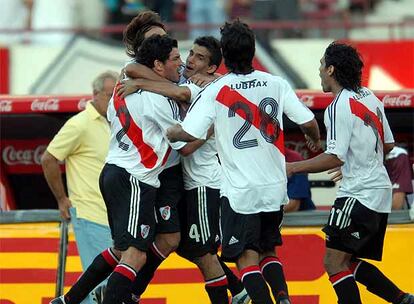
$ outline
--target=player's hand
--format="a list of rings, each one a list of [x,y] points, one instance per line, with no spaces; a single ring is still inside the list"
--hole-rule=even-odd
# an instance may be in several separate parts
[[[71,218],[69,210],[72,206],[72,205],[68,197],[64,196],[66,197],[64,197],[58,201],[58,205],[61,217],[63,219],[68,221]]]
[[[286,162],[286,174],[289,179],[294,173],[294,170],[295,164],[293,163]]]
[[[343,176],[342,175],[341,167],[338,167],[328,170],[328,174],[332,174],[332,176],[330,178],[332,181],[337,182],[341,180]]]
[[[137,82],[137,80],[131,79],[125,79],[120,81],[120,85],[116,87],[116,93],[118,97],[124,98],[129,95],[135,92],[139,89],[139,85]]]
[[[320,140],[319,140],[316,142],[313,141],[310,137],[305,134],[306,143],[308,148],[313,152],[317,152],[321,150],[322,150],[322,145]]]
[[[198,73],[189,78],[193,83],[200,87],[204,87],[205,86],[214,80],[215,80],[215,78],[214,76],[198,74]]]

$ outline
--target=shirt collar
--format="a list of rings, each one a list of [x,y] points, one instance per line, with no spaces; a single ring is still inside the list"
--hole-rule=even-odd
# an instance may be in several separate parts
[[[85,110],[92,119],[99,119],[101,116],[97,110],[96,109],[91,102],[90,100],[86,105]]]

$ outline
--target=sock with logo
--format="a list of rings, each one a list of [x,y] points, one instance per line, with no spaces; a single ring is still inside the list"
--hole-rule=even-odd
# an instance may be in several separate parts
[[[122,303],[131,298],[131,286],[133,281],[135,280],[136,274],[135,270],[130,266],[123,263],[119,263],[115,268],[108,280],[104,298],[102,304],[107,304]]]
[[[228,284],[228,288],[233,296],[234,296],[240,293],[244,288],[243,284],[241,281],[226,264],[222,261],[220,257],[218,255],[218,259],[223,270],[227,278]]]
[[[362,304],[360,297],[359,291],[355,280],[351,271],[347,270],[348,271],[343,271],[329,277],[329,281],[330,280],[337,295],[339,304]]]
[[[65,300],[66,304],[75,304],[82,302],[95,287],[109,276],[118,263],[119,261],[115,254],[112,251],[110,247],[96,257],[90,265],[68,292],[65,295]]]
[[[274,298],[278,301],[285,299],[289,299],[288,290],[283,270],[283,265],[277,257],[272,256],[268,256],[263,258],[259,265],[264,278],[269,284],[271,288]]]
[[[258,304],[273,304],[267,285],[260,271],[259,266],[253,265],[240,270],[241,279],[245,288],[249,295],[253,303]]]
[[[367,262],[361,260],[357,260],[351,264],[351,271],[353,271],[354,275],[356,281],[366,286],[369,291],[374,294],[380,297],[388,302],[395,303],[399,303],[401,296],[405,294],[377,268],[373,265]]]
[[[226,275],[224,275],[217,278],[210,279],[205,282],[205,288],[209,296],[210,300],[212,304],[228,304],[227,286],[228,284],[227,280]]]
[[[151,243],[150,250],[147,251],[147,257],[146,262],[143,267],[139,271],[135,280],[132,286],[132,293],[134,298],[139,298],[143,293],[149,284],[153,277],[156,271],[159,266],[166,258],[158,249],[155,243]]]

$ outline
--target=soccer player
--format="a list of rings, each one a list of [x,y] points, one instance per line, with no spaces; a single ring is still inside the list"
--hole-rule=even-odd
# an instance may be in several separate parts
[[[221,44],[224,61],[229,73],[213,82],[201,92],[191,106],[183,123],[170,128],[167,134],[171,141],[181,140],[190,141],[206,137],[208,130],[213,123],[217,148],[223,171],[223,178],[221,190],[222,257],[230,261],[235,261],[242,277],[242,281],[253,302],[263,304],[273,303],[265,280],[269,283],[277,303],[290,303],[282,266],[275,253],[275,245],[281,245],[281,237],[279,229],[283,216],[283,206],[288,200],[287,195],[284,151],[282,114],[285,113],[290,119],[299,124],[314,146],[320,146],[318,126],[311,111],[301,103],[287,82],[279,77],[253,70],[252,63],[255,51],[255,41],[253,32],[247,25],[237,20],[231,23],[226,23],[221,30]]]
[[[211,299],[216,296],[209,293],[210,285],[222,285],[224,292],[226,288],[226,276],[228,283],[228,287],[233,295],[231,303],[244,304],[250,300],[241,282],[223,262],[217,259],[217,240],[219,236],[219,192],[221,181],[221,169],[217,158],[214,139],[210,138],[207,142],[192,154],[182,158],[182,162],[184,170],[184,187],[186,191],[185,201],[179,205],[181,228],[181,241],[177,253],[195,263],[200,268],[206,281],[206,287]],[[166,81],[155,81],[141,78],[125,81],[118,91],[119,95],[127,94],[138,89],[144,89],[180,100],[183,111],[187,109],[189,104],[202,89],[188,81],[189,78],[196,74],[202,75],[206,79],[215,79],[214,73],[220,64],[222,59],[220,44],[218,40],[210,36],[196,38],[189,54],[180,79],[181,87]],[[138,280],[133,291],[138,299],[147,286],[142,286],[142,280]],[[143,67],[138,67],[138,71],[133,71],[138,74]]]
[[[342,174],[342,181],[327,223],[323,230],[326,234],[326,252],[324,260],[325,267],[340,304],[355,304],[362,303],[356,281],[366,286],[368,290],[388,302],[396,304],[414,303],[414,297],[403,292],[373,265],[359,258],[381,260],[388,214],[391,210],[392,190],[390,181],[383,163],[384,157],[394,146],[394,140],[384,110],[384,105],[369,89],[360,86],[363,63],[357,51],[349,45],[333,42],[327,48],[320,62],[319,72],[323,91],[333,93],[335,97],[325,111],[324,119],[327,132],[327,147],[325,152],[311,159],[287,164],[287,175],[304,172],[320,172],[341,166]]]

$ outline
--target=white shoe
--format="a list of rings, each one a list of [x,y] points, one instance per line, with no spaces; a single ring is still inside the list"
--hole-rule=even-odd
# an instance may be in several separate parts
[[[63,295],[59,297],[54,299],[53,300],[48,303],[50,304],[66,304],[65,299],[64,301],[64,297]]]
[[[231,304],[248,304],[250,301],[250,297],[245,289],[243,289],[239,294],[235,295],[232,299]]]

